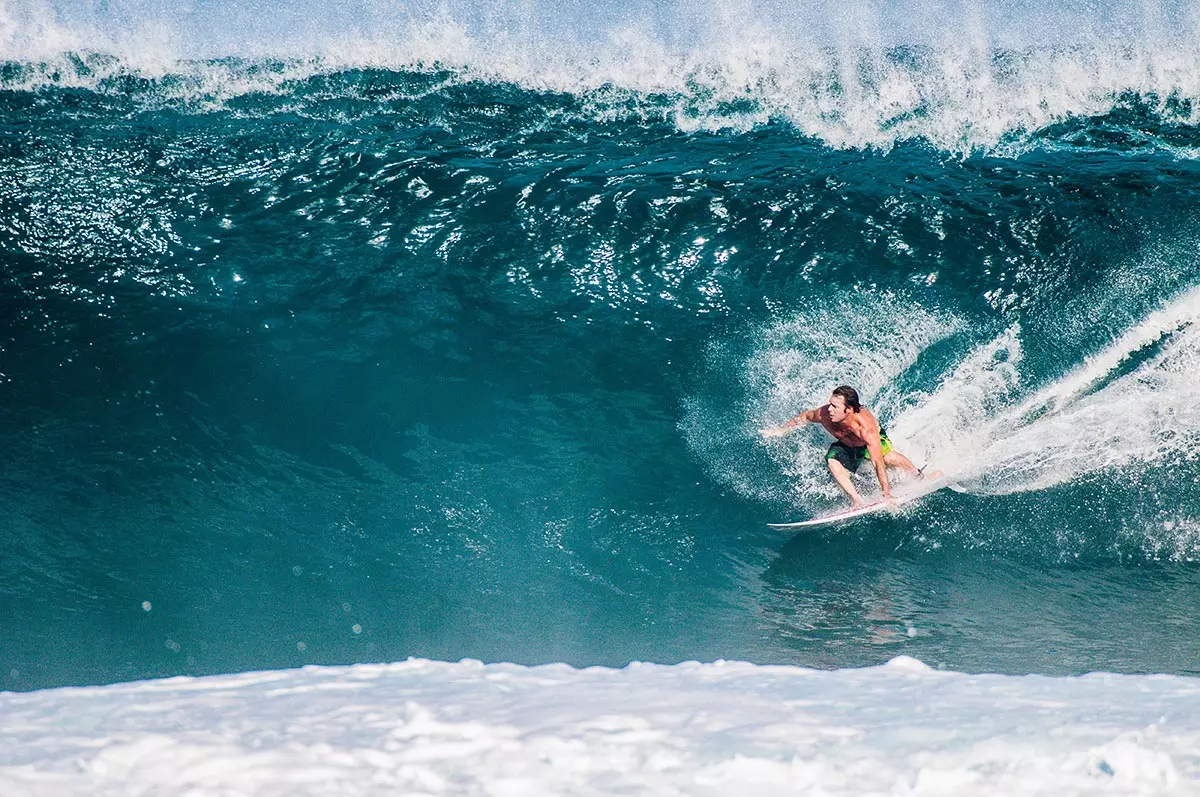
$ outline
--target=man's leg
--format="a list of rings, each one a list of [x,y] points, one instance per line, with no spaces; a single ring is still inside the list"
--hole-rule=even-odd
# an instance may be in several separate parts
[[[846,467],[836,459],[831,457],[826,460],[828,468],[836,482],[850,498],[854,507],[862,506],[864,502],[852,483],[850,474]]]
[[[920,476],[921,472],[906,456],[897,451],[893,450],[884,455],[884,462],[887,467],[898,467],[915,476]]]

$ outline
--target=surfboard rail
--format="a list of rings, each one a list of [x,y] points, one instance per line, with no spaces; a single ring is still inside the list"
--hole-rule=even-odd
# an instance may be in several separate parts
[[[767,523],[770,528],[778,530],[791,530],[837,524],[867,515],[888,511],[896,513],[901,507],[952,485],[951,481],[944,477],[916,482],[910,490],[894,491],[892,499],[888,502],[882,499],[856,507],[847,508],[817,516],[807,520],[784,523]]]

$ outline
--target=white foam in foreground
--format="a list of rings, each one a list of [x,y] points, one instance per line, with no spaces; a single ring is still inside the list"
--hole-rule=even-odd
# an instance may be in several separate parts
[[[414,660],[399,664],[325,668],[0,694],[0,795],[188,795],[338,795],[724,795],[1163,795],[1200,793],[1200,679],[1096,674],[1075,678],[972,676],[932,670],[903,656],[880,668],[833,671],[733,663],[630,666],[622,670]]]

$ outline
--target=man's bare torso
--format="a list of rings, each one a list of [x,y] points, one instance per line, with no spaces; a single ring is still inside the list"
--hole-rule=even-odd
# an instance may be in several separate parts
[[[864,436],[873,428],[878,433],[879,426],[875,417],[865,408],[861,408],[856,412],[847,415],[843,422],[833,422],[829,415],[828,404],[819,409],[819,421],[824,428],[841,443],[850,447],[860,447],[868,445]]]

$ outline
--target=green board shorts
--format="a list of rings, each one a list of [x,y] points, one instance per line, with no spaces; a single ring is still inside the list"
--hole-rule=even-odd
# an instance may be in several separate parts
[[[838,440],[830,445],[826,455],[827,460],[836,460],[844,466],[850,473],[855,473],[863,461],[870,460],[868,446],[854,447],[845,445]],[[880,436],[882,447],[882,453],[885,455],[894,450],[885,430],[881,429]]]

